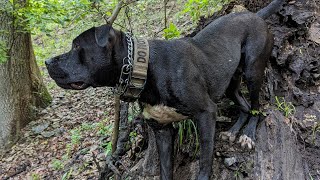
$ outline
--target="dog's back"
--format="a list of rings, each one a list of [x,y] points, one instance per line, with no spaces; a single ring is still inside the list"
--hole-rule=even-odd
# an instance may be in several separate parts
[[[257,70],[258,71],[263,71],[273,46],[273,36],[269,31],[264,19],[268,17],[279,10],[284,1],[285,0],[275,0],[266,7],[255,13],[248,12],[234,13],[218,18],[193,37],[193,43],[198,49],[198,57],[206,57],[192,61],[195,64],[206,64],[206,66],[198,66],[202,68],[200,71],[206,79],[207,86],[210,87],[209,92],[211,99],[219,99],[225,92],[229,84],[239,65],[243,67],[251,67],[254,62]],[[251,73],[255,73],[248,69],[244,69],[247,73],[248,79]],[[258,73],[258,78],[263,78],[262,74]],[[255,62],[259,60],[259,64]],[[244,59],[240,60],[242,56]]]

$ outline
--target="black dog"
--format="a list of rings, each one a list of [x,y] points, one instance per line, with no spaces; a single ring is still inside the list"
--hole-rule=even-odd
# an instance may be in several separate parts
[[[233,141],[240,130],[245,124],[249,120],[240,139],[241,144],[251,149],[254,145],[256,126],[260,116],[252,112],[259,109],[259,93],[263,80],[266,63],[271,53],[273,45],[273,37],[269,31],[263,19],[279,10],[284,0],[276,0],[256,14],[248,12],[231,14],[221,17],[214,21],[192,38],[186,38],[168,41],[160,40],[149,40],[150,59],[146,82],[138,100],[144,104],[144,117],[149,119],[155,131],[161,166],[161,179],[173,179],[172,152],[173,148],[172,127],[170,122],[190,117],[194,118],[198,125],[200,136],[200,172],[198,178],[202,180],[209,179],[212,168],[213,153],[217,106],[215,102],[225,94],[240,106],[240,116],[235,125],[227,132],[222,133],[220,137]],[[125,33],[118,31],[107,25],[95,27],[84,32],[74,39],[71,51],[46,61],[47,67],[50,75],[61,88],[81,90],[91,86],[95,87],[106,86],[114,87],[118,84],[122,69],[123,61],[128,55],[128,46]],[[240,93],[239,86],[242,74],[246,80],[250,96],[251,106]],[[168,114],[170,118],[161,118]],[[154,112],[159,113],[155,116]]]

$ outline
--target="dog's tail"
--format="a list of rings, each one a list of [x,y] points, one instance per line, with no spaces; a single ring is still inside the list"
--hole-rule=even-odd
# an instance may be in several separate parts
[[[281,9],[283,4],[284,4],[285,0],[275,0],[273,1],[267,6],[257,12],[257,15],[263,19],[265,19],[269,17],[271,15],[277,12]]]

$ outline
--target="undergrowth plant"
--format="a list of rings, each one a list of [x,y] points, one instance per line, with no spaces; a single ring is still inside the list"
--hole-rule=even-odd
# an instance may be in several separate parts
[[[34,180],[41,180],[40,175],[36,173],[32,173],[31,175],[31,179]]]
[[[193,21],[196,22],[200,19],[201,16],[206,16],[211,15],[215,12],[221,9],[223,5],[224,4],[230,1],[231,0],[189,0],[185,3],[184,10],[181,12],[185,13],[189,13],[192,18]]]
[[[63,170],[65,165],[73,157],[73,153],[76,152],[80,152],[80,154],[86,154],[90,153],[90,150],[86,148],[82,149],[80,145],[86,131],[90,131],[95,133],[97,137],[98,136],[101,137],[101,140],[106,139],[106,138],[111,136],[112,132],[112,128],[113,126],[114,125],[110,124],[109,119],[106,118],[98,122],[90,123],[86,122],[82,123],[79,127],[74,128],[69,131],[70,141],[70,143],[66,144],[65,148],[65,154],[63,155],[61,160],[56,159],[52,160],[51,165],[54,170]],[[110,154],[110,153],[112,149],[112,144],[111,140],[106,142],[101,142],[100,145],[104,149],[106,154]],[[66,179],[64,180],[70,179],[72,174],[75,169],[70,168],[69,170],[64,173],[61,179]],[[88,162],[84,162],[82,166],[80,168],[84,169],[88,166]],[[79,169],[76,170],[79,171]]]
[[[250,113],[251,115],[256,116],[260,115],[265,116],[267,116],[266,112],[265,112],[258,110],[251,110]]]
[[[53,159],[51,163],[53,169],[56,170],[62,170],[64,168],[64,164],[61,160],[55,159]]]
[[[316,122],[313,127],[312,130],[312,143],[315,144],[316,137],[317,133],[320,133],[320,123]]]
[[[71,168],[65,173],[64,174],[61,179],[63,180],[67,180],[70,179],[71,176],[73,171],[73,168]]]
[[[171,39],[175,38],[180,37],[181,32],[180,32],[176,26],[177,25],[175,25],[171,22],[168,28],[164,29],[164,35],[165,39]]]
[[[189,119],[187,119],[187,120],[176,123],[174,126],[178,128],[179,144],[178,143],[179,150],[182,145],[188,145],[186,146],[191,147],[195,144],[195,148],[193,153],[193,157],[195,157],[199,151],[199,136],[198,132],[197,127],[193,120]]]
[[[275,97],[276,103],[275,101],[278,110],[282,112],[285,116],[286,117],[292,116],[295,112],[295,108],[293,104],[290,102],[285,102],[287,101],[283,98],[285,97],[280,97],[280,98],[276,96]]]
[[[70,131],[71,135],[71,142],[73,145],[77,145],[79,144],[82,137],[80,130],[81,131],[79,128],[74,128],[76,129],[73,129]]]
[[[0,41],[0,64],[5,62],[6,61],[8,57],[8,52],[7,54],[8,50],[6,43],[4,41]]]

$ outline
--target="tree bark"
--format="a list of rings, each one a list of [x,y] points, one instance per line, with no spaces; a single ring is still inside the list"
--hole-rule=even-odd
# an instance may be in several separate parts
[[[3,11],[0,15],[0,27],[1,31],[0,36],[0,41],[4,43],[6,55],[5,62],[0,64],[0,150],[10,145],[17,140],[19,134],[19,130],[25,126],[29,122],[34,119],[35,107],[44,107],[50,102],[51,98],[43,83],[40,73],[40,71],[36,63],[31,40],[31,35],[22,28],[24,27],[18,27],[14,17],[9,11]],[[0,3],[1,7],[5,7],[10,6],[9,2],[5,0],[1,0]]]

